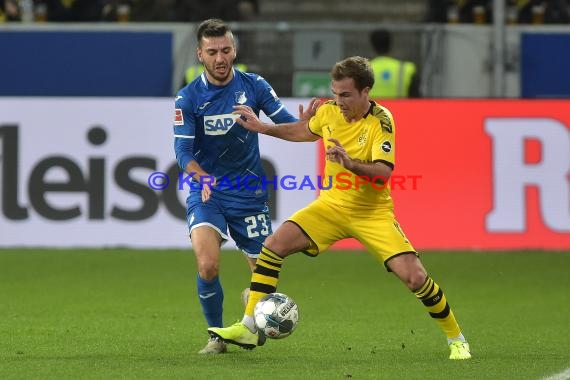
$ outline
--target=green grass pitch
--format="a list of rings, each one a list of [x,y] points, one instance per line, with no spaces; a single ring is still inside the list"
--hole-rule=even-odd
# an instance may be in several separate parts
[[[472,348],[473,359],[465,362],[450,362],[444,336],[411,292],[365,252],[327,252],[317,259],[295,254],[286,260],[278,289],[294,298],[300,307],[300,322],[294,334],[283,340],[272,340],[262,347],[249,352],[231,345],[228,355],[203,356],[196,353],[207,341],[206,328],[195,292],[195,263],[191,251],[81,250],[20,250],[2,249],[0,253],[0,379],[400,379],[538,379],[566,371],[570,365],[570,253],[545,252],[475,253],[471,252],[423,253],[422,259],[432,277],[442,286]],[[225,323],[230,324],[241,318],[243,310],[239,294],[250,283],[245,260],[235,252],[223,252],[221,268],[225,295]]]

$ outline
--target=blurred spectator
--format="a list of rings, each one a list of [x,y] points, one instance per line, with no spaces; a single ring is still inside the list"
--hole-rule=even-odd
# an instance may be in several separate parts
[[[448,0],[429,0],[427,7],[426,22],[444,23],[448,22],[447,12],[448,6]]]
[[[369,94],[370,98],[378,98],[382,99],[391,98],[415,98],[420,97],[419,84],[419,78],[416,67],[414,63],[401,60],[389,56],[391,45],[391,35],[389,31],[382,29],[374,30],[370,35],[370,41],[375,52],[378,56],[374,58],[370,61],[375,77],[375,83]]]
[[[511,6],[516,6],[517,12],[517,22],[521,24],[554,24],[569,23],[569,13],[567,0],[510,0]]]
[[[21,21],[20,9],[19,7],[18,0],[0,0],[0,22],[15,21]]]
[[[459,5],[459,22],[466,23],[485,24],[492,23],[492,0],[460,0],[455,2]]]
[[[215,17],[230,21],[246,21],[254,19],[259,11],[258,0],[34,0],[36,15],[36,21],[75,22],[117,21],[122,22],[132,21],[139,22],[196,22]],[[22,17],[19,0],[0,0],[0,22],[9,21],[22,21]]]
[[[467,23],[488,24],[493,22],[492,16],[493,6],[492,0],[429,0],[427,18],[427,22],[454,23]],[[568,0],[507,0],[506,5],[507,23],[512,24],[516,23],[523,24],[560,24],[569,22],[569,13]]]
[[[178,8],[180,5],[176,4],[182,1],[172,0],[132,0],[132,15],[131,20],[137,22],[174,22],[179,21]]]
[[[257,0],[132,0],[128,3],[131,5],[131,21],[142,22],[196,22],[211,18],[220,18],[229,21],[243,21],[252,19],[258,14],[258,5]]]
[[[100,21],[102,12],[103,2],[98,0],[35,0],[36,8],[40,3],[45,5],[47,9],[47,21],[60,22],[91,22]]]
[[[219,18],[225,21],[243,21],[254,18],[258,11],[258,4],[257,0],[178,0],[176,8],[180,18],[178,21],[200,21],[211,18]]]
[[[427,19],[428,22],[451,23],[472,23],[483,24],[492,22],[492,0],[429,0]]]
[[[131,21],[131,13],[132,5],[133,1],[125,0],[102,0],[101,19],[103,21],[107,21],[111,22],[115,21],[122,22],[126,22]]]
[[[129,21],[136,22],[171,22],[186,21],[182,15],[185,11],[184,9],[186,0],[108,0],[103,10],[103,19],[107,21],[114,21],[125,22]]]
[[[255,19],[259,13],[259,5],[257,0],[242,0],[238,2],[238,12],[240,21],[249,21]]]
[[[570,8],[569,4],[567,0],[546,0],[545,19],[545,23],[550,24],[556,24],[569,23],[570,19]]]

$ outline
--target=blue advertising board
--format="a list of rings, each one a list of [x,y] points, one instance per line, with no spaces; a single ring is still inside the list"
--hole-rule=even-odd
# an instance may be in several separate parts
[[[523,33],[521,37],[521,94],[523,98],[570,98],[570,33]]]
[[[3,53],[0,62],[0,72],[2,76],[0,87],[0,96],[171,96],[173,92],[172,87],[172,34],[167,32],[81,31],[58,32],[46,31],[13,31],[0,34],[0,44]]]

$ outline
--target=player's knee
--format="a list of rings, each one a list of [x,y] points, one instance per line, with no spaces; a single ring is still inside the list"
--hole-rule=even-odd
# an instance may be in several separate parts
[[[275,233],[267,238],[264,243],[265,247],[281,257],[284,258],[292,254],[306,250],[310,247],[311,241],[297,225],[291,222],[285,222]]]
[[[408,285],[409,290],[415,290],[421,288],[422,286],[426,281],[426,274],[424,271],[418,270],[411,274]]]
[[[208,264],[199,266],[201,267],[198,270],[200,277],[205,280],[211,280],[218,276],[219,272],[219,266],[216,264],[212,263]]]
[[[400,272],[399,276],[401,280],[410,290],[414,292],[421,288],[424,284],[427,278],[427,274],[423,268],[414,267],[412,268],[408,268],[404,273]]]
[[[274,236],[275,235],[269,235],[271,236],[267,237],[263,244],[267,249],[271,251],[280,256],[283,248],[283,247],[282,243],[281,245],[279,239]]]
[[[424,284],[426,280],[427,276],[427,275],[423,269],[418,268],[411,272],[406,280],[406,284],[410,290],[414,291],[421,288]]]

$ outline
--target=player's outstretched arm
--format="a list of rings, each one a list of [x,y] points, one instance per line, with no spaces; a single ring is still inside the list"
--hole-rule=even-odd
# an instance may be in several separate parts
[[[234,113],[240,116],[236,120],[238,124],[251,131],[268,135],[290,141],[302,142],[305,141],[315,141],[320,137],[310,132],[308,125],[308,119],[300,120],[296,122],[292,123],[277,124],[275,125],[263,123],[257,116],[249,106],[239,105],[234,107]]]
[[[316,98],[312,98],[306,108],[303,107],[303,104],[299,104],[299,119],[302,120],[307,120],[307,121],[316,114],[317,109],[322,105],[322,101],[320,99]]]

